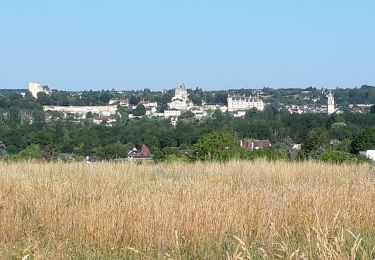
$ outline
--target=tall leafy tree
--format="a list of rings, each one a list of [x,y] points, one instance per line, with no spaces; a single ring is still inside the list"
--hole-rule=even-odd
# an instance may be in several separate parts
[[[353,152],[357,152],[366,150],[375,149],[375,127],[373,127],[365,130],[358,136],[353,140],[352,147]]]
[[[146,111],[145,107],[143,106],[145,105],[139,104],[138,104],[136,108],[136,109],[133,110],[133,115],[136,116],[141,116],[145,115]]]
[[[326,129],[322,128],[315,128],[311,130],[308,133],[304,142],[304,147],[309,151],[315,151],[320,150],[325,147],[324,146],[328,145],[328,135]]]
[[[11,103],[9,98],[8,97],[4,95],[0,95],[0,108],[7,108],[10,106],[10,102]]]
[[[37,95],[37,102],[42,105],[51,105],[53,104],[53,100],[51,96],[43,92],[39,92]]]
[[[239,143],[236,137],[232,133],[219,131],[214,131],[203,136],[193,147],[193,155],[196,159],[201,160],[222,161],[226,161],[232,158],[234,158],[238,155],[240,150]]]

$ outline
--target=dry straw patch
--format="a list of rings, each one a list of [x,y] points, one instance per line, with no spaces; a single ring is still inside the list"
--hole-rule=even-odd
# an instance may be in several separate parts
[[[0,164],[0,254],[6,257],[73,258],[92,256],[94,258],[169,258],[177,259],[194,258],[220,259],[281,258],[302,259],[351,258],[356,256],[370,259],[374,257],[375,233],[375,174],[368,165],[332,165],[313,162],[294,163],[284,162],[270,162],[261,160],[255,162],[235,161],[224,164],[215,163],[136,165],[106,163],[90,164],[77,163],[67,164],[36,164],[30,163]]]

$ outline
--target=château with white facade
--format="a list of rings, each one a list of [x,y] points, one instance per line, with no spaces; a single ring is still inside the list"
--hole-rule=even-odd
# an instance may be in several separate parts
[[[336,111],[335,106],[334,96],[333,95],[331,91],[330,91],[328,95],[327,96],[327,111],[328,115],[332,114]]]
[[[229,112],[240,111],[248,110],[254,108],[258,110],[263,111],[265,107],[265,103],[263,101],[259,96],[255,97],[250,96],[248,98],[244,95],[234,95],[228,94],[227,103],[228,101],[228,110]]]

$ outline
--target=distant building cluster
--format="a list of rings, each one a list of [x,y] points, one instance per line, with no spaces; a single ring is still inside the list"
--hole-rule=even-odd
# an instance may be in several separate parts
[[[252,151],[253,150],[264,149],[269,148],[272,146],[271,141],[267,139],[263,140],[251,139],[245,139],[240,141],[240,147],[244,148],[244,149]]]
[[[198,119],[202,119],[203,117],[207,116],[207,113],[203,106],[194,106],[193,102],[189,100],[187,90],[184,84],[181,85],[177,84],[175,91],[174,97],[172,97],[172,99],[170,103],[168,103],[168,109],[163,111],[164,112],[163,116],[166,118],[170,118],[173,125],[176,125],[177,123],[178,118],[180,117],[182,113],[187,111],[191,111],[194,116],[194,118]]]
[[[184,84],[177,84],[174,91],[174,95],[168,104],[168,108],[160,112],[159,104],[155,101],[151,101],[143,99],[136,105],[130,105],[128,98],[120,99],[110,99],[108,105],[100,106],[44,106],[44,111],[52,111],[64,113],[64,117],[69,117],[76,122],[81,122],[85,120],[88,112],[90,112],[95,115],[92,121],[99,124],[104,123],[111,125],[116,119],[119,106],[134,110],[139,105],[143,105],[146,111],[144,116],[129,114],[129,118],[144,117],[142,116],[168,118],[173,125],[176,125],[178,120],[183,116],[187,116],[200,120],[212,114],[213,111],[218,110],[222,112],[227,112],[233,115],[233,117],[244,117],[247,111],[253,109],[260,111],[264,111],[267,105],[265,102],[269,96],[262,96],[263,92],[259,91],[255,91],[249,95],[234,93],[228,94],[227,99],[227,105],[217,104],[207,104],[202,99],[202,106],[194,105],[189,98],[188,91]],[[339,114],[344,112],[336,106],[334,96],[331,91],[325,93],[326,101],[325,105],[320,103],[320,98],[313,95],[309,95],[310,91],[301,91],[301,100],[306,101],[302,104],[281,104],[278,110],[284,110],[291,114],[302,114],[306,113],[321,114]],[[38,98],[38,93],[44,93],[50,96],[51,92],[48,87],[38,82],[30,82],[28,85],[28,91],[34,98]],[[352,104],[348,107],[351,112],[358,113],[368,113],[373,104]],[[47,115],[47,120],[53,120],[52,115]],[[26,93],[20,93],[24,96]],[[78,92],[73,95],[79,95]]]
[[[127,153],[127,161],[134,162],[140,161],[145,162],[153,162],[153,157],[149,148],[144,144],[139,149],[135,148],[134,148]]]
[[[327,105],[316,106],[318,105],[313,106],[305,104],[301,105],[291,104],[286,104],[282,105],[281,109],[285,109],[288,113],[293,114],[304,114],[308,113],[317,114],[326,114],[330,115],[335,113],[339,114],[343,113],[343,111],[338,109],[335,104],[334,96],[333,95],[331,91],[328,91],[330,92],[326,95],[327,99]],[[311,101],[315,102],[318,100],[313,100]],[[305,97],[304,100],[306,99]]]
[[[144,144],[141,147],[137,148],[135,147],[127,152],[125,157],[120,156],[120,158],[116,158],[115,157],[114,162],[119,163],[154,163],[153,155],[152,154],[149,147]],[[92,163],[101,161],[101,158],[100,158],[96,156],[87,156],[85,160],[88,163]],[[71,160],[74,160],[74,154],[60,154],[59,156],[61,159],[62,155],[65,157],[70,157]]]
[[[227,111],[231,113],[236,117],[243,117],[247,110],[254,108],[263,112],[265,104],[259,96],[255,97],[247,97],[243,95],[228,95],[228,106],[224,106],[216,104],[205,104],[203,101],[201,106],[194,106],[193,102],[189,101],[187,90],[184,84],[180,85],[178,83],[175,89],[175,94],[170,103],[168,103],[168,110],[165,110],[163,116],[166,118],[171,118],[171,123],[175,125],[178,119],[182,114],[184,112],[189,111],[193,114],[195,118],[200,120],[208,115],[210,111],[219,110],[222,112],[226,112]]]
[[[117,111],[117,106],[45,106],[43,107],[44,111],[54,111],[67,113],[74,114],[81,114],[85,115],[89,112],[99,114],[103,114],[101,115],[108,116],[115,115]]]
[[[365,114],[365,113],[369,113],[371,109],[372,106],[374,106],[374,104],[350,104],[349,107],[350,111],[354,113]]]
[[[154,101],[150,101],[142,99],[137,105],[143,105],[146,110],[145,116],[152,117],[162,117],[170,119],[171,124],[176,125],[179,119],[184,113],[189,111],[194,118],[200,120],[209,115],[216,110],[223,112],[229,112],[235,117],[244,117],[249,109],[255,109],[259,111],[264,111],[266,106],[260,92],[247,96],[243,94],[228,94],[227,101],[227,106],[218,104],[207,104],[203,101],[201,106],[197,106],[189,99],[188,92],[184,84],[178,84],[175,88],[174,95],[168,105],[168,109],[165,109],[162,113],[158,112],[158,103]],[[44,111],[51,111],[62,112],[65,117],[71,117],[73,121],[80,122],[86,120],[87,113],[91,112],[95,116],[92,121],[99,124],[104,122],[108,125],[112,125],[115,120],[117,114],[118,106],[127,107],[131,109],[136,109],[136,105],[131,106],[128,99],[110,99],[108,106],[44,106]],[[300,105],[282,105],[281,109],[285,110],[292,114],[315,113],[325,113],[329,115],[335,113],[343,113],[336,108],[333,94],[330,92],[326,94],[327,100],[327,105],[318,106]],[[40,92],[49,93],[47,89],[40,84],[31,82],[29,85],[29,90],[34,97]],[[144,117],[137,115],[129,114],[129,118],[140,117]],[[51,116],[47,119],[52,120]]]
[[[116,121],[117,110],[117,106],[43,106],[43,110],[46,112],[55,112],[62,113],[64,118],[68,118],[72,121],[77,123],[81,123],[87,119],[90,112],[92,117],[91,119],[93,123],[100,124],[104,123],[109,126]],[[52,113],[47,113],[46,120],[48,121],[52,121],[55,119]]]
[[[178,83],[175,89],[175,94],[170,103],[168,103],[168,106],[170,110],[177,110],[184,111],[189,110],[193,108],[193,104],[188,98],[187,90],[184,84],[180,85]]]

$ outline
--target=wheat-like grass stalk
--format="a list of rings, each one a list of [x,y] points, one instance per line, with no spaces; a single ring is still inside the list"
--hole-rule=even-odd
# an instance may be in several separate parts
[[[96,164],[64,163],[35,164],[31,162],[0,164],[0,254],[6,258],[38,257],[42,259],[78,258],[88,255],[98,258],[132,258],[150,259],[161,258],[178,259],[193,258],[248,259],[265,258],[272,259],[276,257],[294,259],[351,259],[357,255],[365,259],[374,259],[375,224],[375,186],[373,170],[365,165],[335,165],[312,162],[272,162],[261,160],[256,162],[234,161],[225,164],[200,162],[190,164],[178,163],[147,165],[114,164],[105,162]],[[33,253],[29,250],[36,245],[38,250]]]

